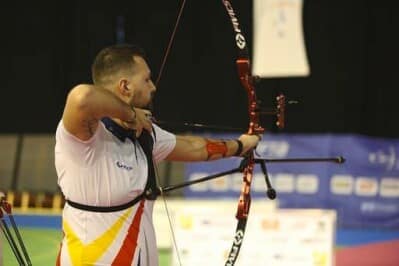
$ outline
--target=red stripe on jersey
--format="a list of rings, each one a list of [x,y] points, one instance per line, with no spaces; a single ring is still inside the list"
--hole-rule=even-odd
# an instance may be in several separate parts
[[[143,213],[145,200],[142,200],[137,210],[132,222],[128,230],[128,232],[118,253],[112,264],[113,266],[120,265],[131,265],[134,257],[135,252],[137,245],[137,243],[140,227],[141,218]]]

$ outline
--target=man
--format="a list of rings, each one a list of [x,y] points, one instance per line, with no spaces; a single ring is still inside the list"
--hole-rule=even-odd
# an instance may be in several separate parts
[[[150,104],[156,89],[151,79],[150,70],[140,49],[129,45],[119,45],[103,49],[96,57],[92,67],[92,76],[94,85],[82,84],[72,89],[68,95],[62,119],[58,125],[56,134],[55,163],[58,176],[58,183],[67,201],[63,211],[63,228],[64,236],[56,265],[144,265],[154,266],[158,265],[158,255],[152,219],[153,200],[142,198],[132,206],[128,204],[145,191],[153,179],[152,164],[162,160],[183,161],[203,161],[243,154],[257,145],[260,137],[244,134],[237,140],[213,140],[192,136],[176,136],[151,123],[151,112],[144,109]],[[149,136],[150,142],[143,142],[144,136]]]

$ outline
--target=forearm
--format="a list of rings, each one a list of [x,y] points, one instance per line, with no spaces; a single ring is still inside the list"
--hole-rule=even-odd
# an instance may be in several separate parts
[[[110,117],[117,118],[124,121],[131,121],[135,117],[135,113],[128,104],[124,102],[120,99],[114,94],[108,90],[101,88],[96,87],[93,85],[79,85],[72,90],[68,98],[74,98],[70,100],[76,102],[76,108],[83,113],[87,114],[86,115],[98,120],[106,116]]]
[[[176,142],[176,146],[167,159],[174,161],[206,161],[215,160],[226,157],[237,156],[237,152],[239,149],[239,142],[236,140],[228,140],[212,139],[194,136],[177,136]]]
[[[82,140],[87,140],[91,138],[96,130],[100,119],[103,117],[107,116],[120,119],[122,121],[135,122],[135,113],[126,102],[125,103],[111,92],[101,88],[97,88],[92,85],[79,85],[72,89],[68,96],[62,119],[65,127],[71,134]]]

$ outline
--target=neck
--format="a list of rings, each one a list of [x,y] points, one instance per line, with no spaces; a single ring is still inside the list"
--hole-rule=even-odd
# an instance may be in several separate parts
[[[125,126],[123,124],[122,120],[121,120],[117,118],[111,118],[112,120],[122,127],[125,128]]]

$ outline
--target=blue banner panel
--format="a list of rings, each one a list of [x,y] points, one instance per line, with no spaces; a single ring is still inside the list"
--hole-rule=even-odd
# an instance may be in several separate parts
[[[307,157],[332,157],[343,156],[347,161],[343,164],[323,162],[291,163],[268,163],[267,167],[269,175],[276,190],[279,207],[284,208],[315,208],[336,209],[338,213],[338,219],[339,225],[348,226],[365,226],[395,228],[399,228],[399,140],[375,138],[356,135],[299,135],[281,134],[277,135],[265,135],[257,149],[258,157],[273,159]],[[195,198],[238,198],[241,189],[242,179],[242,174],[238,173],[188,187],[184,191],[186,197]],[[186,180],[191,180],[237,167],[241,159],[234,158],[210,162],[186,164]],[[258,165],[254,173],[252,188],[252,198],[265,198],[266,184],[265,179]],[[205,136],[226,139],[235,138],[237,135],[213,134]]]

